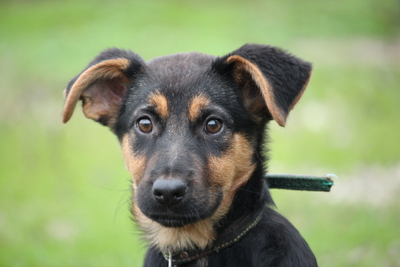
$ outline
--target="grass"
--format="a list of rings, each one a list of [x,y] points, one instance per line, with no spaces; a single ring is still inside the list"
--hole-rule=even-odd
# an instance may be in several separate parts
[[[134,50],[146,59],[175,52],[194,51],[223,55],[248,42],[278,45],[313,62],[314,72],[309,88],[289,119],[287,128],[283,129],[271,123],[271,172],[322,174],[336,172],[340,177],[331,193],[306,193],[275,190],[273,194],[279,210],[292,221],[303,234],[315,252],[321,266],[400,266],[399,199],[395,197],[372,205],[370,201],[378,195],[366,181],[355,185],[367,189],[360,200],[352,201],[351,194],[343,195],[351,181],[365,181],[359,178],[369,173],[370,179],[382,181],[394,196],[400,192],[398,185],[400,155],[398,106],[400,77],[399,50],[399,5],[393,1],[260,1],[105,1],[0,1],[0,153],[0,266],[141,266],[145,247],[129,215],[130,184],[117,141],[107,129],[89,121],[78,110],[67,126],[61,125],[62,91],[69,79],[78,73],[96,53],[107,47],[115,46]],[[374,176],[373,166],[387,171]]]

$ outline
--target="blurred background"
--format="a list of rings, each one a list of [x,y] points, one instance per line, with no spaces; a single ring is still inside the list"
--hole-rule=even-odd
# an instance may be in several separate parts
[[[306,92],[290,116],[286,128],[280,128],[275,122],[271,123],[271,151],[270,172],[323,175],[335,172],[339,177],[330,193],[272,190],[277,207],[300,231],[313,249],[321,266],[400,267],[400,119],[399,115],[400,85],[400,2],[393,0],[280,1],[276,0],[220,1],[203,0],[143,1],[94,0],[78,1],[21,1],[0,1],[0,266],[141,266],[145,247],[129,213],[130,191],[130,177],[125,169],[117,140],[108,129],[85,118],[79,108],[68,125],[61,124],[62,93],[68,81],[85,67],[100,50],[114,46],[132,50],[147,59],[171,53],[195,51],[222,56],[249,42],[279,46],[313,63],[313,76]]]

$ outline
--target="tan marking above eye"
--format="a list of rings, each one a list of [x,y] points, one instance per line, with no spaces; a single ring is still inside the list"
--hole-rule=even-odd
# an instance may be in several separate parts
[[[210,101],[207,97],[203,95],[201,95],[193,97],[189,103],[189,106],[188,119],[193,122],[197,120],[200,115],[201,111],[205,108],[210,104]]]
[[[153,106],[155,110],[162,119],[163,119],[167,118],[169,114],[169,110],[168,101],[166,97],[159,92],[157,90],[156,92],[150,95],[148,100],[151,106]]]

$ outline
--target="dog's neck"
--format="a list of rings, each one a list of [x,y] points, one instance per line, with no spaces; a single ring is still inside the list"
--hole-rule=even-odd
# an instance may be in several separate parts
[[[230,210],[219,224],[223,228],[229,227],[231,223],[248,214],[257,212],[258,210],[263,209],[265,205],[269,205],[273,206],[274,204],[267,185],[266,180],[263,176],[263,169],[261,165],[260,167],[256,169],[251,178],[248,182],[237,191]]]
[[[214,253],[218,253],[222,249],[234,244],[240,240],[244,236],[254,227],[256,226],[261,219],[263,214],[263,209],[261,209],[256,212],[249,213],[245,216],[243,216],[230,224],[229,228],[221,227],[216,240],[209,246],[204,249],[194,248],[190,249],[186,249],[175,251],[169,248],[161,251],[165,259],[169,262],[173,264],[180,264],[202,259],[209,256]]]

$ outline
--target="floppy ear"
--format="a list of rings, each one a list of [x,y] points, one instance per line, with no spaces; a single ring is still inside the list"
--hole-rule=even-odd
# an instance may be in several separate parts
[[[67,123],[72,116],[78,100],[82,100],[82,106],[84,115],[89,118],[108,126],[112,127],[115,122],[125,94],[132,79],[144,64],[142,58],[130,51],[113,48],[102,52],[78,75],[70,81],[64,92],[65,102],[63,113],[63,122]]]
[[[311,64],[289,54],[280,49],[275,47],[251,44],[246,44],[237,50],[223,57],[217,59],[214,63],[214,67],[223,74],[230,73],[242,92],[244,104],[252,116],[256,119],[268,116],[268,112],[277,123],[281,126],[285,125],[288,114],[301,97],[306,88],[311,75]]]

